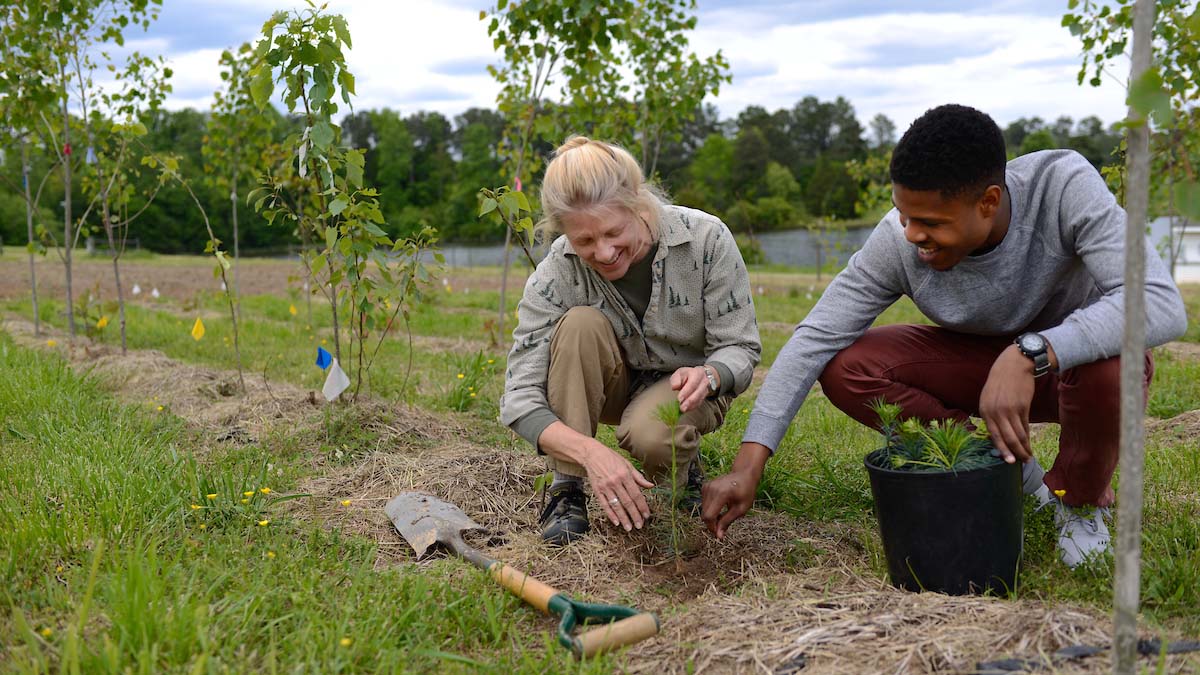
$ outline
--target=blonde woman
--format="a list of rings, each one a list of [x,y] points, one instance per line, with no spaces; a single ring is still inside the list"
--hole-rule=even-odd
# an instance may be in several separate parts
[[[543,540],[552,545],[564,545],[589,531],[584,478],[609,521],[627,531],[642,527],[651,513],[643,491],[660,482],[671,481],[691,496],[690,506],[698,506],[701,473],[698,461],[699,437],[720,427],[731,400],[747,388],[761,351],[747,271],[732,235],[718,217],[666,203],[658,191],[644,181],[639,165],[625,149],[576,135],[559,147],[546,170],[542,191],[543,220],[537,227],[544,238],[557,237],[525,285],[508,365],[500,419],[545,455],[554,478],[540,523]],[[598,423],[614,424],[619,445],[642,464],[643,474],[622,454],[595,439]],[[657,407],[674,399],[682,413],[674,432],[675,471],[672,475],[672,431],[657,418]]]

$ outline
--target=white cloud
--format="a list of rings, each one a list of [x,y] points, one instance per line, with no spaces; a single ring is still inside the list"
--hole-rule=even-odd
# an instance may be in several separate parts
[[[826,100],[845,95],[864,123],[880,111],[893,119],[901,131],[925,109],[946,102],[967,103],[992,114],[1001,125],[1021,116],[1080,118],[1095,113],[1108,124],[1125,115],[1122,87],[1108,80],[1099,88],[1075,85],[1079,56],[1079,41],[1062,28],[1055,13],[1033,10],[1028,2],[966,4],[953,12],[898,12],[863,14],[862,6],[896,6],[890,3],[860,3],[857,17],[815,21],[804,18],[812,13],[805,3],[760,1],[732,6],[725,2],[706,12],[702,2],[699,27],[690,37],[692,49],[703,57],[721,49],[733,65],[733,84],[723,86],[715,103],[728,118],[752,104],[772,110],[789,107],[808,94]],[[358,83],[354,109],[390,107],[406,115],[419,110],[436,110],[451,117],[472,106],[494,107],[498,87],[482,66],[499,60],[479,14],[480,7],[460,0],[403,0],[399,3],[364,0],[332,0],[327,11],[345,15],[355,43],[347,58]],[[170,52],[170,43],[162,43],[175,74],[169,107],[207,107],[219,82],[217,58],[221,49],[257,37],[239,34],[259,25],[280,5],[274,0],[210,0],[208,5],[187,4],[187,10],[203,26],[237,26],[238,35],[188,34],[177,42],[203,48]],[[177,37],[189,18],[185,14],[172,29]]]

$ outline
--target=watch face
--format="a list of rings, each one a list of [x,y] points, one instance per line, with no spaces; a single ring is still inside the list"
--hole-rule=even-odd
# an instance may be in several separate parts
[[[1023,351],[1034,353],[1040,352],[1045,350],[1045,341],[1040,335],[1031,333],[1020,336],[1020,346]]]

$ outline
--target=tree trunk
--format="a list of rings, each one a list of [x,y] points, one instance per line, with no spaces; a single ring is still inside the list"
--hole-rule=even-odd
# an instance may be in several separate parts
[[[32,307],[34,322],[35,336],[40,336],[40,319],[38,303],[35,256],[33,249],[34,239],[33,214],[33,204],[31,196],[29,179],[30,175],[28,140],[22,142],[22,171],[26,205],[27,225],[27,235],[30,246],[28,251],[31,288]]]
[[[72,273],[72,257],[73,241],[71,191],[72,187],[71,172],[70,140],[69,117],[67,95],[64,89],[62,109],[64,133],[63,131],[63,141],[64,211],[64,256],[66,305],[69,333],[73,339],[77,334],[75,322],[73,302]],[[63,77],[64,84],[67,79]]]
[[[1126,200],[1127,223],[1126,228],[1124,286],[1124,331],[1121,355],[1121,377],[1120,492],[1114,589],[1114,673],[1132,675],[1136,670],[1137,650],[1137,615],[1139,606],[1143,492],[1144,438],[1143,418],[1145,406],[1143,391],[1145,339],[1145,266],[1144,233],[1148,206],[1150,133],[1147,119],[1130,105],[1128,116],[1131,123],[1128,133]],[[1150,67],[1155,6],[1153,0],[1137,0],[1135,5],[1132,66],[1129,83],[1136,83]]]
[[[231,201],[234,262],[233,288],[234,294],[236,312],[240,319],[240,284],[239,261],[239,245],[238,212],[236,180],[236,175],[231,181],[231,191],[230,195]]]
[[[116,244],[109,206],[107,189],[101,198],[103,226],[106,234],[112,257],[113,271],[117,291],[121,341],[122,355],[127,354],[127,339],[125,306],[119,268],[119,259],[121,251]]]

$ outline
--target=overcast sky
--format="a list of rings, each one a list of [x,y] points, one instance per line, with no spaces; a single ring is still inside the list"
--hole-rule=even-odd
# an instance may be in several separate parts
[[[1125,114],[1123,88],[1112,80],[1097,88],[1076,85],[1080,45],[1060,24],[1066,0],[922,0],[905,2],[882,0],[699,0],[698,26],[691,37],[691,49],[703,57],[722,49],[731,64],[733,80],[714,100],[723,117],[732,117],[750,104],[772,110],[789,107],[808,94],[827,101],[841,95],[850,100],[864,125],[878,112],[891,117],[901,132],[927,108],[949,102],[971,105],[990,113],[1002,126],[1019,117],[1099,116],[1107,125]],[[420,110],[436,110],[451,117],[473,106],[494,107],[497,87],[484,68],[497,60],[479,12],[489,5],[471,0],[329,0],[329,11],[346,16],[354,43],[348,63],[357,80],[356,109],[390,107],[405,115]],[[165,0],[159,20],[145,33],[128,31],[130,46],[166,56],[175,72],[169,107],[207,109],[219,84],[218,58],[222,49],[256,39],[263,23],[274,10],[303,5],[285,0]]]

